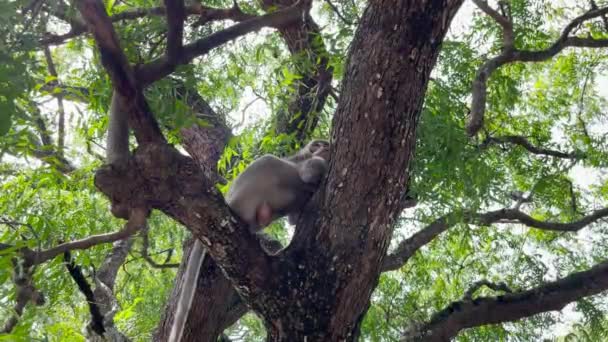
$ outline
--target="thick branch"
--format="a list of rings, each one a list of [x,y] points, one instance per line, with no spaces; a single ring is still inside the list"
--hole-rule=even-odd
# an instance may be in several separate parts
[[[188,316],[182,337],[182,341],[201,341],[214,340],[226,327],[234,322],[231,308],[232,298],[240,299],[232,285],[212,258],[206,258],[200,270],[195,295],[192,301],[190,313],[196,313]],[[206,176],[215,182],[219,182],[221,178],[217,173],[215,166],[231,134],[230,130],[226,125],[222,116],[215,112],[207,102],[194,88],[177,79],[173,79],[176,97],[185,103],[199,116],[204,117],[207,125],[195,125],[181,129],[182,143],[184,147],[195,160]],[[194,238],[184,246],[181,266],[178,271],[173,291],[168,302],[163,316],[154,335],[154,341],[165,341],[169,336],[178,300],[180,297],[184,273],[189,257]]]
[[[307,139],[316,125],[318,113],[324,106],[332,76],[331,70],[327,68],[327,51],[320,37],[320,29],[309,15],[306,15],[301,23],[286,26],[279,31],[293,56],[306,56],[307,62],[301,63],[306,65],[303,77],[296,83],[296,91],[290,100],[286,110],[278,115],[277,133],[292,134],[301,140]],[[183,341],[215,340],[218,334],[241,317],[248,309],[218,270],[217,267],[212,267],[207,260],[199,275],[198,288],[186,324],[183,337]],[[190,129],[182,129],[188,151],[205,170],[216,163],[220,151],[213,147],[229,135],[222,133],[221,138],[206,142],[199,142],[201,134],[196,134]],[[195,98],[197,94],[190,91],[185,99],[194,108],[203,107],[197,111],[216,117],[205,102]],[[166,323],[162,321],[157,335],[160,340],[166,335]],[[170,322],[171,316],[174,306],[168,305],[165,321]],[[281,6],[292,6],[296,1],[282,2]],[[202,138],[208,136],[210,132],[203,132]],[[240,11],[235,1],[234,11]],[[214,122],[215,131],[221,132]],[[234,304],[230,298],[234,298],[238,301]],[[206,312],[202,316],[199,312]],[[205,105],[198,106],[199,102]],[[216,172],[205,172],[211,174]]]
[[[247,20],[234,25],[226,29],[214,33],[193,43],[184,46],[182,54],[175,63],[171,63],[166,56],[161,57],[139,68],[136,72],[136,77],[142,85],[147,85],[165,77],[174,71],[177,65],[188,64],[195,58],[203,55],[211,50],[224,44],[232,40],[265,27],[269,27],[280,28],[298,20],[301,16],[303,11],[308,11],[307,1],[302,1],[295,5],[280,11]]]
[[[504,25],[504,17],[496,19],[503,28],[503,45],[502,52],[497,56],[486,61],[478,70],[472,85],[472,96],[471,109],[466,129],[469,136],[474,136],[482,128],[483,124],[486,103],[487,89],[487,82],[492,73],[505,64],[516,62],[534,62],[543,61],[551,58],[567,47],[584,47],[593,48],[608,47],[608,39],[595,39],[569,36],[571,32],[585,21],[602,16],[608,12],[608,7],[592,10],[574,19],[565,27],[560,36],[551,46],[544,50],[534,51],[520,50],[514,47],[508,33],[509,28]],[[476,4],[493,18],[500,15],[493,10],[483,7],[489,7],[485,1],[479,0],[473,0]]]
[[[209,253],[235,285],[241,296],[247,298],[254,307],[262,301],[266,303],[273,301],[265,293],[272,284],[273,264],[271,259],[261,248],[254,235],[248,232],[243,224],[231,214],[215,184],[208,179],[193,160],[178,152],[174,147],[164,144],[147,144],[139,147],[125,169],[120,170],[107,165],[98,170],[95,177],[95,185],[112,200],[113,205],[131,204],[139,204],[161,210],[172,217],[192,231],[194,236],[200,240]]]
[[[479,225],[488,225],[496,223],[518,223],[530,227],[545,230],[568,232],[575,232],[605,217],[608,217],[608,208],[602,208],[576,221],[567,223],[544,221],[539,221],[524,213],[516,209],[503,209],[480,214],[465,212],[464,213],[454,212],[446,215],[436,220],[407,239],[401,242],[394,252],[385,257],[382,267],[382,271],[388,271],[395,270],[403,266],[416,251],[453,226],[459,223],[465,223]]]
[[[167,50],[166,52],[168,63],[175,63],[181,54],[183,46],[183,32],[185,16],[184,1],[182,0],[165,0],[166,14],[168,30],[167,37]]]
[[[506,136],[492,137],[488,136],[485,140],[482,145],[486,146],[490,144],[496,143],[497,144],[508,143],[520,146],[529,151],[530,153],[538,155],[544,155],[551,156],[564,159],[581,159],[585,157],[583,153],[577,152],[563,152],[546,148],[538,147],[529,142],[525,137],[516,135],[508,135]]]
[[[327,329],[330,333],[323,340],[354,340],[352,332],[360,322],[369,305],[369,299],[376,284],[397,215],[401,212],[409,175],[402,170],[408,170],[415,145],[416,129],[424,95],[443,40],[452,19],[463,1],[457,0],[438,1],[371,1],[367,7],[351,43],[345,69],[340,98],[332,123],[330,165],[327,181],[311,203],[319,203],[320,213],[309,218],[301,219],[291,244],[284,253],[295,257],[297,252],[315,253],[315,269],[326,267],[332,271],[327,273],[328,282],[322,284],[336,289],[334,303],[318,311],[331,315]]]
[[[134,130],[137,140],[140,144],[148,142],[164,143],[165,140],[144,98],[140,87],[136,82],[130,65],[119,44],[117,36],[103,5],[100,0],[78,0],[77,5],[79,10],[86,22],[89,29],[93,34],[97,43],[103,64],[111,78],[114,88],[128,100],[129,125]]]
[[[608,288],[608,260],[584,272],[575,273],[562,279],[525,291],[493,297],[486,297],[456,302],[434,315],[432,319],[422,327],[413,332],[408,333],[402,341],[417,341],[421,339],[425,341],[447,341],[453,338],[463,329],[489,324],[495,324],[505,322],[514,321],[540,313],[555,310],[560,310],[569,303],[604,291]]]

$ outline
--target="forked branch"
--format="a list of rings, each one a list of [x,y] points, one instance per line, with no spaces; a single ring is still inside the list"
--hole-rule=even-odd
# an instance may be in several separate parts
[[[521,224],[526,226],[544,230],[567,232],[575,232],[603,218],[608,217],[608,208],[603,208],[594,211],[590,214],[579,219],[579,220],[567,223],[546,221],[537,220],[517,209],[503,209],[480,214],[468,212],[453,212],[439,218],[407,239],[401,242],[393,253],[386,256],[383,263],[382,271],[389,271],[398,269],[406,263],[412,255],[422,247],[430,242],[439,235],[458,223],[464,223],[483,226],[498,223],[512,223]]]
[[[196,16],[201,17],[199,21],[210,22],[208,21],[231,20],[238,22],[254,18],[257,16],[239,11],[235,11],[234,8],[227,9],[208,7],[197,3],[183,7],[186,16]],[[41,45],[53,45],[65,43],[69,39],[80,36],[86,32],[86,25],[71,17],[65,12],[54,9],[46,8],[48,13],[64,21],[70,25],[70,30],[64,34],[55,34],[47,33],[44,38],[40,41]],[[151,7],[147,8],[138,8],[124,11],[111,16],[110,19],[113,23],[123,21],[155,16],[161,16],[166,15],[167,11],[166,7]]]
[[[121,47],[111,21],[107,14],[104,6],[100,0],[78,0],[77,6],[87,25],[88,29],[92,32],[100,52],[101,60],[111,79],[115,90],[128,100],[129,126],[133,129],[139,144],[146,143],[165,143],[165,139],[145,100],[140,86],[136,82],[133,72]]]
[[[136,72],[137,79],[143,86],[148,85],[167,76],[173,72],[178,65],[182,65],[190,63],[195,58],[204,55],[213,49],[218,47],[234,39],[256,31],[266,27],[280,28],[295,22],[302,18],[302,13],[307,12],[310,4],[306,1],[300,1],[294,5],[279,11],[262,16],[243,21],[225,29],[209,35],[183,47],[183,52],[176,61],[170,61],[165,55],[140,67]]]
[[[455,337],[461,330],[482,325],[514,321],[540,313],[555,310],[560,310],[569,303],[604,291],[608,288],[608,261],[604,261],[588,270],[572,274],[564,278],[524,291],[506,294],[495,297],[483,297],[472,299],[466,299],[453,303],[433,316],[427,323],[408,332],[401,341],[448,341]]]
[[[485,0],[472,0],[480,9],[491,17],[502,27],[503,35],[502,50],[500,54],[486,61],[478,70],[472,85],[472,97],[471,108],[466,128],[468,136],[473,136],[477,134],[483,125],[486,106],[487,82],[492,73],[505,64],[516,62],[537,62],[546,60],[553,57],[567,47],[584,47],[593,48],[608,47],[608,39],[596,39],[573,36],[569,35],[584,22],[608,14],[608,7],[593,9],[574,19],[563,29],[561,35],[552,45],[545,49],[536,51],[520,50],[514,46],[513,25],[511,18],[501,14],[489,6]]]

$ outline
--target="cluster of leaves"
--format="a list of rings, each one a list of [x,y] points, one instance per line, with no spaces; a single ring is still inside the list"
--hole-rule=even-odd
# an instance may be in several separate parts
[[[44,250],[52,247],[63,241],[69,241],[118,230],[124,223],[112,217],[108,210],[108,201],[97,192],[92,183],[92,168],[79,169],[68,178],[48,168],[20,172],[1,184],[0,212],[4,213],[0,218],[0,241],[19,247],[27,247],[33,250]],[[84,340],[82,322],[88,321],[90,314],[84,298],[66,271],[62,257],[58,257],[35,268],[34,282],[47,299],[47,306],[38,308],[29,306],[16,329],[7,337],[11,340],[30,340],[34,338],[44,338],[48,340]],[[122,306],[115,319],[118,326],[124,331],[140,340],[148,340],[160,316],[159,308],[163,306],[170,290],[175,273],[174,269],[158,270],[150,267],[140,256],[141,242],[138,237],[134,249],[123,267],[116,284],[116,295]],[[168,251],[175,251],[170,261],[178,262],[181,243],[187,233],[173,222],[155,215],[150,220],[152,240],[148,252],[152,257],[161,260]],[[0,297],[6,304],[0,310],[0,317],[10,317],[15,293],[12,283],[12,258],[19,256],[14,248],[2,251],[0,259]],[[84,252],[73,253],[75,262],[83,268],[86,276],[92,276],[111,249],[111,245],[99,245]]]
[[[501,38],[498,26],[485,15],[474,15],[469,33],[451,37],[444,43],[441,57],[429,87],[420,123],[410,189],[420,204],[407,213],[395,236],[407,236],[445,213],[464,209],[481,211],[511,206],[510,191],[533,192],[532,201],[523,208],[539,220],[574,221],[608,197],[608,182],[599,174],[595,187],[584,188],[573,169],[586,176],[606,165],[605,101],[600,90],[607,65],[604,51],[571,49],[544,63],[507,65],[495,73],[489,83],[485,130],[479,139],[467,139],[463,128],[468,110],[472,80],[483,59],[498,52]],[[75,107],[68,156],[78,156],[78,170],[67,177],[28,157],[40,146],[35,118],[44,117],[53,133],[54,111],[36,103],[49,98],[35,91],[33,79],[41,85],[53,80],[40,67],[42,60],[29,39],[42,24],[27,28],[12,14],[23,2],[11,1],[0,3],[0,55],[0,132],[3,157],[0,174],[6,173],[0,188],[0,241],[33,249],[50,248],[60,242],[117,230],[123,224],[110,216],[106,200],[92,187],[92,171],[99,166],[88,144],[103,145],[111,87],[90,39],[75,39],[54,50],[62,83],[85,87],[86,110]],[[451,302],[460,299],[472,283],[483,279],[506,283],[514,289],[525,289],[587,267],[605,258],[608,236],[599,224],[578,234],[559,234],[508,226],[482,227],[459,224],[419,251],[401,270],[382,275],[362,327],[362,339],[374,341],[398,341],[404,329],[424,321]],[[152,109],[173,143],[179,144],[179,129],[195,123],[206,125],[206,119],[176,97],[175,79],[202,95],[239,135],[229,141],[217,169],[230,182],[258,155],[269,152],[284,155],[291,152],[293,136],[273,134],[277,114],[285,111],[297,83],[310,68],[299,55],[290,56],[278,34],[263,32],[212,51],[199,63],[180,68],[171,78],[155,83],[146,93]],[[60,257],[37,268],[34,281],[50,301],[47,307],[28,309],[9,339],[45,338],[49,340],[82,340],[82,325],[90,314],[82,296],[66,273]],[[140,238],[121,271],[115,289],[121,308],[115,319],[119,329],[138,342],[148,340],[158,321],[175,273],[173,269],[153,269],[140,257]],[[346,51],[364,5],[363,1],[333,1],[340,15],[326,1],[312,12],[320,24],[337,88],[343,74]],[[550,1],[515,0],[510,2],[516,28],[516,45],[523,49],[543,49],[556,37],[561,26],[547,27],[543,23],[572,17],[572,9]],[[148,62],[164,53],[165,22],[162,17],[153,16],[115,24],[130,62]],[[472,329],[458,336],[459,341],[479,341],[511,339],[534,340],[545,336],[543,330],[565,319],[557,315],[545,314],[516,323]],[[151,220],[149,255],[161,260],[174,251],[169,261],[178,262],[185,230],[156,214]],[[605,304],[601,297],[580,301],[573,310],[583,314],[582,323],[563,339],[582,338],[597,340],[606,335]],[[575,161],[530,154],[524,147],[507,144],[484,144],[484,137],[523,135],[534,145],[584,155]],[[0,254],[0,303],[0,317],[8,317],[15,295],[10,276],[15,249]],[[264,328],[254,315],[246,315],[229,333],[250,341],[263,340]],[[109,251],[109,245],[103,245],[73,254],[89,277]],[[314,136],[326,137],[335,103],[329,100]],[[227,23],[212,23],[185,32],[188,41],[225,27]],[[288,240],[281,221],[271,227],[271,233],[283,241]],[[110,13],[119,13],[129,6],[123,2],[106,1]],[[261,12],[255,1],[239,1],[239,6],[250,13]],[[232,1],[206,1],[206,5],[229,8]],[[592,36],[603,37],[602,27],[595,24],[590,27]],[[490,296],[498,294],[482,287],[474,296]],[[128,2],[135,7],[156,5],[144,0]],[[229,182],[220,188],[226,192]]]

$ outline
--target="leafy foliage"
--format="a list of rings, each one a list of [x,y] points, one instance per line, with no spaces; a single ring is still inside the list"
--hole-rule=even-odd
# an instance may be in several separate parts
[[[490,79],[484,132],[477,139],[466,138],[464,127],[469,108],[471,83],[480,64],[500,50],[501,32],[493,20],[477,11],[472,17],[460,18],[470,23],[464,32],[453,32],[445,43],[427,92],[418,131],[409,191],[420,203],[414,208],[406,210],[395,232],[395,244],[444,214],[466,210],[479,212],[513,206],[512,191],[522,191],[532,196],[521,208],[538,220],[571,222],[604,205],[608,199],[606,121],[607,58],[605,50],[569,49],[544,63],[513,63],[498,70]],[[0,252],[0,317],[10,317],[16,293],[11,280],[13,258],[17,257],[19,246],[42,251],[63,242],[118,230],[124,223],[110,216],[107,200],[93,187],[92,172],[101,165],[111,87],[91,39],[83,35],[51,49],[60,78],[50,77],[39,42],[49,32],[64,32],[61,22],[41,9],[23,13],[28,1],[1,1],[0,7],[0,102],[0,242],[14,246]],[[406,329],[428,320],[435,313],[461,297],[479,279],[505,283],[513,289],[526,289],[589,267],[608,257],[605,221],[575,233],[555,233],[506,224],[487,227],[459,223],[421,249],[400,270],[382,274],[362,326],[361,340],[397,342]],[[299,82],[312,66],[303,55],[289,54],[278,34],[265,30],[222,46],[145,90],[152,109],[171,142],[180,145],[179,129],[196,124],[205,127],[210,121],[177,97],[177,82],[201,95],[237,134],[228,142],[217,168],[227,182],[217,186],[225,193],[236,176],[259,155],[271,152],[282,156],[292,152],[295,137],[274,131],[281,113],[285,113]],[[58,257],[36,268],[33,281],[49,300],[43,308],[28,305],[17,326],[0,340],[84,340],[84,324],[90,315],[86,303]],[[114,318],[118,328],[135,341],[148,341],[159,320],[175,276],[175,269],[155,269],[142,258],[140,236],[121,270],[114,290],[121,307]],[[567,327],[560,340],[604,341],[608,333],[605,298],[599,296],[581,300],[561,313],[546,313],[517,322],[469,329],[458,336],[458,341],[520,340],[525,341],[556,337],[548,333],[556,327]],[[515,27],[515,45],[521,49],[542,50],[558,37],[563,24],[580,12],[580,5],[542,0],[511,0],[510,5]],[[337,99],[349,44],[365,5],[363,1],[332,1],[339,13],[326,2],[315,3],[313,15],[323,29],[322,38],[334,77],[333,92]],[[130,63],[147,63],[163,55],[166,24],[163,16],[147,16],[114,23]],[[155,261],[179,262],[185,229],[156,213],[151,220],[149,253]],[[263,323],[250,313],[226,332],[247,341],[262,341],[265,335]],[[112,246],[105,244],[72,254],[90,280]],[[489,143],[488,137],[523,136],[534,146],[576,154],[576,158],[566,159],[531,153],[524,147],[506,143]],[[68,113],[67,142],[63,155],[55,153],[58,130],[56,95],[64,94]],[[222,21],[196,26],[191,18],[184,38],[190,42],[230,25]],[[156,1],[104,1],[110,15],[138,7],[155,6]],[[312,136],[327,137],[336,100],[330,99]],[[607,38],[606,29],[598,19],[585,28],[592,37]],[[279,221],[269,231],[283,242],[290,240],[285,222]],[[247,13],[264,13],[255,1],[239,1],[240,8]],[[230,8],[232,1],[214,0],[204,4],[220,8]],[[66,158],[76,167],[74,172],[60,173]],[[493,296],[501,294],[482,287],[474,296]],[[66,96],[61,86],[71,86]]]

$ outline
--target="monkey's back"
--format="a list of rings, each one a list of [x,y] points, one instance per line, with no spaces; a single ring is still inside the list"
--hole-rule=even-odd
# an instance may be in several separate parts
[[[226,200],[232,210],[236,212],[242,219],[251,224],[255,222],[256,218],[256,211],[259,206],[265,202],[269,204],[278,217],[285,215],[298,203],[297,192],[293,189],[299,190],[306,186],[301,180],[298,174],[298,171],[294,163],[276,157],[271,155],[265,155],[257,159],[244,170],[233,182],[226,196]]]

